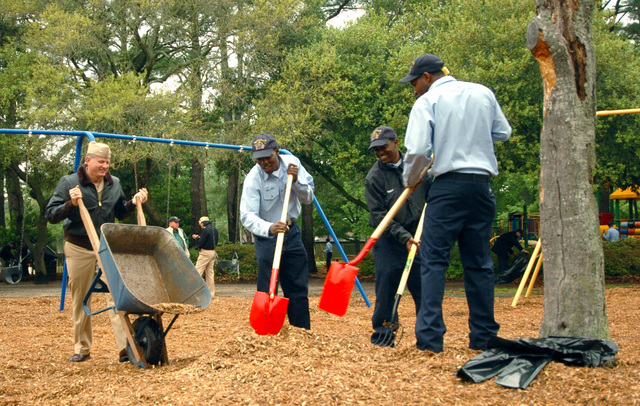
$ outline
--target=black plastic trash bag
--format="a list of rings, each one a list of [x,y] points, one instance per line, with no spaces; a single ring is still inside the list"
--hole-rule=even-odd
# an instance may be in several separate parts
[[[495,273],[495,284],[502,284],[509,283],[522,276],[525,271],[529,261],[529,255],[521,251],[516,257],[512,265],[506,270],[502,273]]]
[[[600,339],[568,337],[550,337],[537,339],[527,338],[516,340],[508,340],[493,336],[488,342],[488,350],[469,360],[456,374],[460,378],[478,383],[498,375],[497,383],[505,387],[525,389],[548,363],[552,361],[562,362],[567,365],[597,367],[613,359],[620,348],[612,341]]]

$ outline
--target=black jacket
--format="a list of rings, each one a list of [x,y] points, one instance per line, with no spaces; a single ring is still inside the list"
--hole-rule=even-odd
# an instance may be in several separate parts
[[[218,241],[218,231],[209,220],[203,222],[204,227],[201,232],[200,236],[197,240],[195,249],[197,250],[204,249],[209,250],[213,250],[216,248]]]
[[[377,160],[368,173],[365,180],[365,195],[370,216],[369,223],[370,227],[377,227],[392,206],[404,190],[402,179],[403,164],[396,168]],[[425,176],[424,181],[410,196],[407,201],[400,209],[385,231],[385,235],[389,236],[399,243],[404,245],[415,233],[425,202],[426,192],[431,182],[431,178]]]
[[[517,236],[515,231],[511,231],[503,234],[495,241],[493,246],[492,251],[498,255],[507,255],[512,252],[512,247],[517,247],[522,252],[523,248],[520,244]]]
[[[96,232],[100,235],[100,226],[105,223],[113,223],[115,219],[124,220],[136,209],[131,200],[127,201],[121,188],[119,179],[107,173],[104,179],[104,187],[101,202],[98,201],[97,189],[86,174],[86,164],[79,167],[76,173],[62,177],[58,183],[45,209],[45,216],[50,223],[55,224],[64,220],[64,232],[66,241],[83,247],[92,251],[91,244],[83,224],[78,207],[74,206],[69,195],[69,190],[79,185],[81,190],[84,203],[91,216]]]
[[[4,260],[8,263],[11,261],[16,259],[15,255],[12,252],[12,248],[7,243],[0,251],[0,258]]]

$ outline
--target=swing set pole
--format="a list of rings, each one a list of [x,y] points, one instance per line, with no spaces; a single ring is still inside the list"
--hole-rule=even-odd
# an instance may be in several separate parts
[[[61,135],[73,136],[77,136],[76,149],[74,164],[74,172],[76,172],[81,163],[83,139],[87,137],[89,141],[95,141],[96,137],[136,141],[154,142],[175,145],[199,146],[207,148],[212,147],[226,149],[231,149],[241,151],[250,151],[252,147],[216,143],[193,141],[150,137],[126,135],[109,133],[82,131],[31,130],[15,129],[0,129],[0,133],[13,134]],[[347,257],[316,198],[314,197],[314,204],[318,210],[325,225],[336,243],[337,247],[345,261],[347,261]],[[60,305],[60,311],[64,310],[65,291],[66,287],[67,275],[66,258],[63,268],[62,287]],[[367,306],[371,308],[371,304],[365,292],[358,279],[356,277],[356,283],[360,292]],[[291,152],[285,149],[279,149],[284,154],[291,155]]]

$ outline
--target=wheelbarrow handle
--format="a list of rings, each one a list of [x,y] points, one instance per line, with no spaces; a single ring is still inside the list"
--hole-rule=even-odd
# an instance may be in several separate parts
[[[98,257],[99,247],[99,238],[90,215],[84,203],[82,198],[78,198],[78,205],[80,213],[81,218],[86,231],[89,238],[94,252],[99,262],[99,255]]]
[[[90,215],[81,197],[78,200],[78,205],[83,224],[88,235],[97,261],[98,266],[100,269],[104,269],[99,255],[99,247],[100,245],[98,236]],[[108,282],[104,281],[107,287],[108,289]]]

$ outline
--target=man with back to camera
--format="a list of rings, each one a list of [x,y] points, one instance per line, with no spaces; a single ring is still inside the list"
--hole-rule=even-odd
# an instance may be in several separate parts
[[[371,337],[371,343],[381,346],[390,346],[394,344],[396,329],[388,327],[385,322],[396,325],[398,320],[391,320],[391,314],[397,291],[411,246],[420,244],[414,238],[425,202],[425,188],[429,185],[422,183],[410,196],[373,247],[373,254],[376,275],[375,282],[376,299],[372,322],[374,332]],[[374,151],[377,160],[372,166],[365,179],[365,195],[370,216],[369,223],[370,227],[377,227],[404,190],[402,178],[403,168],[403,155],[398,149],[398,139],[394,130],[386,125],[377,128],[371,133],[369,149]],[[421,300],[420,266],[421,262],[419,256],[415,256],[407,282],[407,286],[413,298],[417,314]]]
[[[244,182],[240,205],[241,221],[244,227],[254,235],[256,257],[258,264],[257,291],[268,293],[276,243],[276,234],[285,232],[279,272],[279,283],[282,287],[284,297],[289,298],[287,313],[291,326],[310,329],[310,320],[308,296],[308,263],[307,254],[302,241],[300,228],[295,221],[301,213],[301,204],[309,204],[313,202],[314,192],[314,183],[312,177],[301,164],[299,159],[292,155],[280,154],[276,139],[269,134],[260,134],[252,139],[252,158],[257,162],[247,175]],[[283,207],[287,179],[290,174],[294,176],[287,212],[287,222],[280,221]]]
[[[609,229],[603,234],[603,238],[607,241],[611,242],[615,242],[619,240],[619,236],[620,234],[618,230],[617,230],[614,221],[609,221],[611,222],[608,222]]]
[[[497,334],[499,326],[494,317],[494,274],[490,248],[491,226],[496,213],[496,201],[489,184],[489,178],[499,173],[492,142],[508,140],[512,130],[492,91],[483,85],[459,81],[451,76],[440,57],[430,54],[424,54],[417,58],[401,82],[410,82],[417,99],[411,110],[405,138],[406,153],[403,177],[405,186],[414,186],[423,180],[418,176],[433,156],[433,165],[427,173],[434,179],[427,197],[427,206],[420,252],[422,262],[421,273],[422,293],[421,304],[416,323],[417,349],[435,352],[443,352],[443,338],[446,331],[442,313],[445,279],[451,249],[457,240],[464,271],[464,282],[469,312],[469,349],[486,350],[488,338]]]
[[[218,231],[207,216],[202,216],[199,220],[201,231],[200,235],[194,234],[192,236],[196,242],[195,248],[199,253],[195,266],[196,270],[204,279],[210,291],[212,297],[215,297],[215,273],[214,266],[216,257],[216,253],[215,249],[218,243],[219,235]]]
[[[126,201],[119,179],[108,172],[110,163],[110,150],[109,145],[92,141],[88,146],[85,162],[75,173],[62,177],[45,209],[45,216],[50,223],[55,224],[63,220],[65,237],[64,252],[66,259],[70,290],[72,297],[72,310],[74,325],[74,354],[68,362],[82,362],[90,358],[90,352],[92,344],[92,334],[91,317],[87,316],[82,306],[82,301],[94,278],[97,260],[80,215],[78,199],[82,199],[93,221],[98,236],[103,223],[113,223],[116,217],[121,220],[128,218],[135,209],[135,205],[146,202],[148,193],[145,188],[139,190],[132,200]],[[124,362],[128,360],[126,348],[126,337],[119,315],[113,310],[109,310],[109,316],[119,352],[119,361]],[[107,294],[107,306],[114,305],[111,293]],[[102,279],[107,280],[103,272]]]

